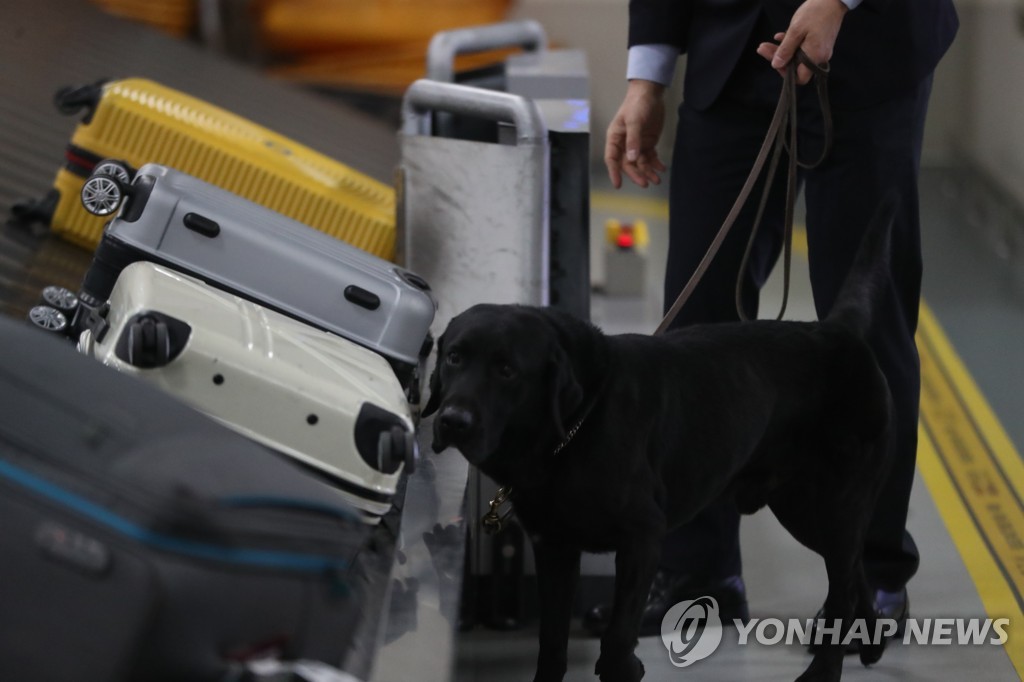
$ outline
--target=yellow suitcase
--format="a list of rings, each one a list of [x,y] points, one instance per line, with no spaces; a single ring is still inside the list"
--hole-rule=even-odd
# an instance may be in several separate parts
[[[62,90],[56,97],[57,108],[66,113],[86,112],[67,149],[65,165],[58,172],[54,186],[58,196],[50,220],[50,229],[68,240],[91,249],[98,243],[106,219],[86,213],[79,198],[82,185],[100,159],[118,159],[135,168],[150,162],[170,166],[260,204],[387,260],[393,260],[395,240],[395,189],[313,150],[209,103],[151,81],[133,78]]]

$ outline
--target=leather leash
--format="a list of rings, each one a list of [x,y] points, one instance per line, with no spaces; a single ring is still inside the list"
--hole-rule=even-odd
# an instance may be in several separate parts
[[[741,321],[749,319],[742,307],[741,295],[743,279],[756,234],[762,218],[779,160],[784,151],[789,152],[787,187],[784,224],[784,284],[783,301],[777,319],[782,319],[788,301],[792,247],[793,216],[797,187],[797,167],[812,168],[820,164],[830,151],[833,133],[831,113],[827,92],[828,64],[820,65],[815,64],[800,49],[787,66],[778,103],[767,133],[750,172],[736,200],[702,260],[654,333],[659,336],[667,330],[704,275],[738,217],[765,165],[770,149],[772,154],[756,216],[737,277],[736,292],[736,308]],[[813,162],[799,161],[797,147],[797,82],[796,73],[798,64],[803,64],[812,70],[822,114],[825,139],[821,156]]]
[[[789,152],[785,222],[784,290],[782,306],[777,319],[782,319],[788,299],[792,245],[793,211],[796,193],[797,167],[813,168],[822,162],[830,149],[832,141],[832,120],[827,94],[828,65],[815,65],[802,50],[798,50],[795,58],[790,61],[783,79],[782,91],[767,134],[750,173],[725,221],[696,270],[654,333],[658,335],[663,334],[677,315],[708,268],[747,200],[771,150],[772,156],[758,210],[737,277],[736,296],[737,312],[742,320],[748,319],[741,305],[742,277],[747,265],[756,233],[762,218],[773,178],[783,151]],[[813,73],[823,117],[825,141],[821,156],[811,164],[799,161],[797,151],[797,107],[796,70],[798,62],[807,66]],[[512,508],[502,513],[499,509],[510,500],[511,486],[500,486],[489,504],[489,510],[480,520],[486,534],[498,533],[513,513]],[[566,439],[556,447],[554,454],[558,454],[573,438],[593,406],[595,399],[584,411],[582,416],[567,433]],[[784,130],[788,125],[788,141]]]

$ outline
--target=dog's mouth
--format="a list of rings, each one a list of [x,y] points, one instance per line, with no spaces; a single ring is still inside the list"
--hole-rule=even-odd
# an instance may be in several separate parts
[[[487,458],[488,451],[484,443],[483,433],[476,416],[472,411],[464,408],[445,406],[440,409],[434,421],[432,448],[435,453],[439,453],[449,447],[455,447],[470,463],[478,464]]]
[[[451,447],[457,449],[471,464],[478,464],[487,458],[484,450],[479,443],[480,438],[465,436],[453,437],[438,433],[439,429],[435,421],[434,436],[432,443],[432,448],[435,453],[439,453]]]

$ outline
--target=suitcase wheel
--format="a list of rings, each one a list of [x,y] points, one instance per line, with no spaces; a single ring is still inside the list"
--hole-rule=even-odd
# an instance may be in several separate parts
[[[106,175],[114,178],[121,182],[124,187],[130,185],[133,179],[134,173],[130,166],[126,163],[120,160],[114,159],[104,159],[97,164],[90,175]]]
[[[171,347],[167,324],[153,317],[144,316],[131,324],[128,330],[128,363],[136,367],[145,368],[161,367],[169,363],[171,358]]]
[[[418,454],[418,450],[415,433],[402,430],[403,447],[404,445],[403,453],[405,460],[405,468],[406,472],[411,474],[415,471]]]
[[[415,467],[416,451],[415,438],[413,434],[398,426],[394,426],[390,429],[380,433],[378,444],[378,467],[381,472],[395,472],[401,464],[405,465],[407,473],[412,473]]]
[[[77,295],[72,291],[65,287],[54,285],[50,285],[43,289],[41,295],[41,304],[47,306],[54,308],[61,312],[68,320],[72,319],[75,311],[79,305],[79,300]]]
[[[398,268],[394,269],[402,279],[414,287],[423,291],[431,291],[431,288],[429,284],[425,279],[418,275],[409,271]]]
[[[114,177],[104,174],[93,174],[83,184],[81,192],[81,201],[86,210],[93,215],[106,216],[113,214],[118,208],[125,194],[125,185]]]
[[[58,334],[66,334],[68,329],[68,319],[66,315],[59,310],[49,305],[36,305],[29,310],[28,319],[34,326],[48,332]]]

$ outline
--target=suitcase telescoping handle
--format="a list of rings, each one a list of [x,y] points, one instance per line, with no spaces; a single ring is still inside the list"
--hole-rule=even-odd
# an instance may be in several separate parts
[[[454,71],[454,62],[457,55],[513,47],[521,47],[527,51],[536,52],[546,49],[547,43],[547,36],[541,24],[534,20],[520,20],[458,29],[436,33],[428,46],[427,59],[427,78],[450,83],[455,80]]]
[[[420,78],[407,89],[402,104],[403,135],[430,135],[430,112],[440,111],[513,124],[515,129],[517,146],[541,145],[546,142],[546,128],[541,115],[535,103],[527,98],[502,92]]]

